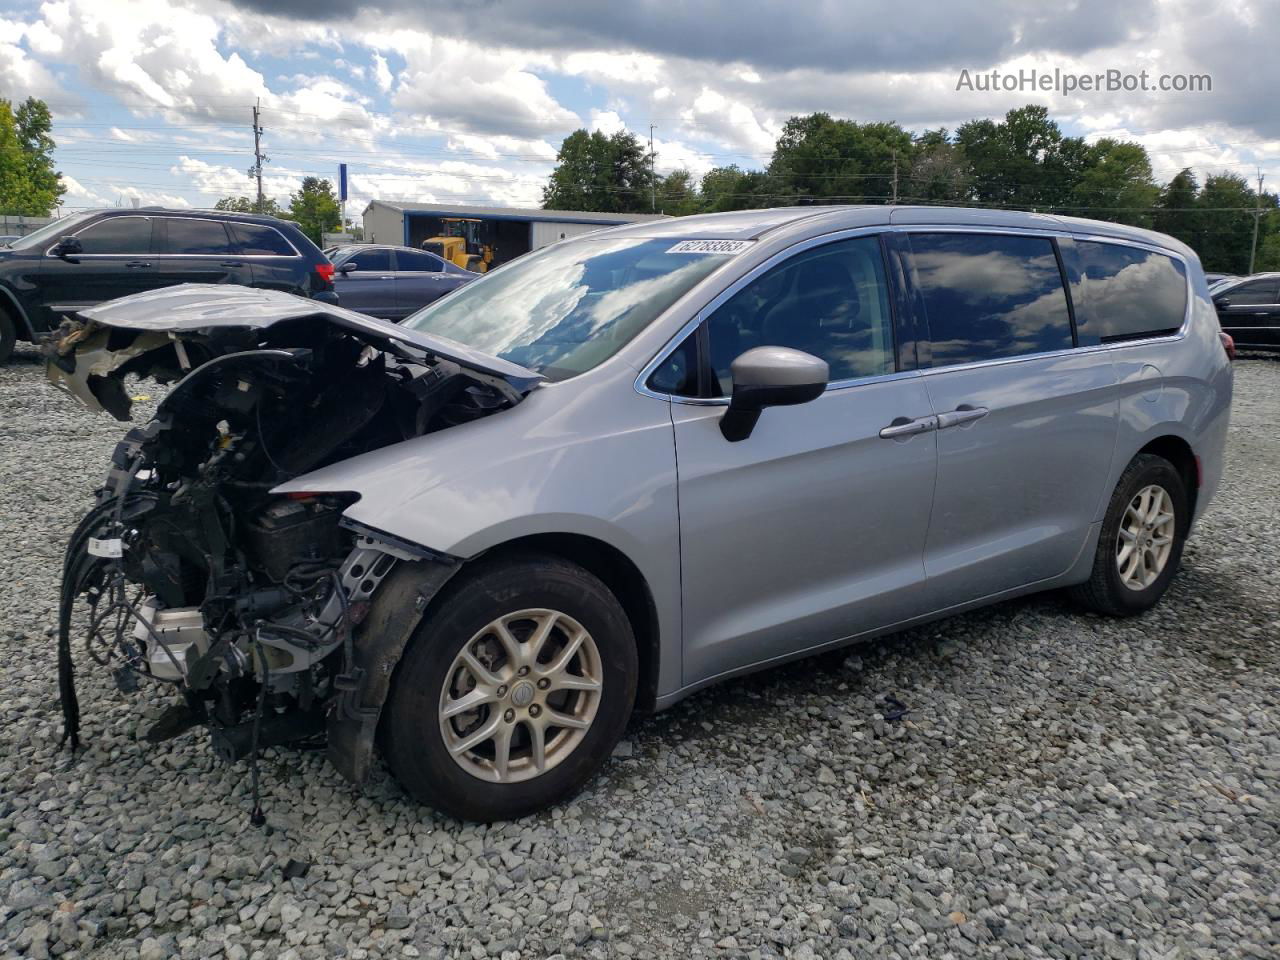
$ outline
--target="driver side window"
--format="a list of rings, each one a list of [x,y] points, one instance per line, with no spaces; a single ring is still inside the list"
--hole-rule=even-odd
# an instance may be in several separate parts
[[[706,320],[710,362],[722,397],[732,393],[731,362],[748,349],[761,346],[785,346],[823,358],[829,364],[831,382],[882,375],[895,371],[892,320],[884,266],[878,237],[865,235],[802,251],[753,280],[722,305]]]

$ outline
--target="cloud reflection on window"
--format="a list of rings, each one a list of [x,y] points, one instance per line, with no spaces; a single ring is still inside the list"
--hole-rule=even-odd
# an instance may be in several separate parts
[[[949,233],[945,234],[912,234],[910,241],[915,277],[922,296],[932,339],[932,363],[936,366],[1067,349],[1073,345],[1066,297],[1052,243],[1048,238]]]

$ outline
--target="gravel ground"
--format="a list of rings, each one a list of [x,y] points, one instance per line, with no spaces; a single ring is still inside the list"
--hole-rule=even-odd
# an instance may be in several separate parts
[[[75,760],[56,750],[60,724],[55,685],[54,608],[62,545],[99,479],[121,425],[86,413],[45,385],[33,352],[21,352],[0,383],[0,955],[130,958],[523,957],[1272,957],[1280,956],[1280,688],[1277,674],[1280,579],[1280,358],[1239,361],[1227,481],[1187,551],[1183,571],[1158,611],[1124,623],[1079,614],[1053,595],[1008,603],[837,656],[808,661],[707,691],[656,717],[638,719],[602,776],[572,804],[523,821],[486,827],[459,824],[413,804],[384,772],[363,792],[346,785],[316,753],[268,750],[264,765],[268,832],[248,825],[248,770],[220,765],[197,734],[153,748],[136,739],[164,703],[116,693],[99,671],[80,669],[87,748]],[[887,695],[911,708],[901,721],[885,720]],[[311,864],[305,877],[285,879],[288,860]]]

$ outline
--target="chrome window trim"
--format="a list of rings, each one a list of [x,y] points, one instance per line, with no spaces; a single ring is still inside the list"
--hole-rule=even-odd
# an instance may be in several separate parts
[[[239,253],[205,254],[137,253],[77,254],[77,258],[142,257],[163,259],[176,258],[192,259],[197,258],[223,259],[234,258],[250,260],[280,260],[303,256],[289,238],[273,225],[252,223],[247,225],[262,227],[273,231],[294,251],[292,255],[286,254],[245,254]],[[96,220],[82,227],[70,236],[79,236],[86,231],[109,220],[129,218],[138,218],[152,220],[193,220],[216,223],[227,225],[246,222],[233,220],[224,220],[202,217],[182,217],[160,214],[129,213]],[[48,257],[53,256],[52,251],[58,244],[56,242],[45,250],[44,256]]]
[[[1036,353],[995,358],[962,364],[935,366],[868,377],[832,381],[826,391],[845,389],[867,383],[884,382],[909,376],[929,376],[954,371],[975,369],[1034,360],[1109,351],[1150,344],[1182,340],[1187,334],[1192,317],[1194,294],[1190,264],[1181,252],[1147,242],[1071,230],[1030,227],[913,223],[909,224],[885,224],[841,230],[800,241],[775,254],[752,269],[718,294],[681,327],[641,370],[634,383],[634,389],[643,396],[674,403],[698,406],[726,406],[731,397],[694,398],[656,391],[647,387],[648,379],[667,357],[716,309],[745,285],[781,261],[810,248],[853,237],[891,233],[968,233],[1055,238],[1130,246],[1167,256],[1183,264],[1186,286],[1186,300],[1182,325],[1175,333]]]

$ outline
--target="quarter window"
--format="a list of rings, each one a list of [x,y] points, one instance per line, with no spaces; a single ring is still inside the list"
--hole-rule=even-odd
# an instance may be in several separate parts
[[[657,392],[682,396],[695,397],[699,395],[697,331],[685,337],[682,343],[666,357],[649,378],[648,387]]]
[[[84,254],[143,254],[151,252],[152,221],[149,217],[134,216],[110,217],[91,225],[77,235]]]
[[[165,249],[167,253],[181,255],[230,255],[233,251],[226,229],[222,222],[194,219],[169,218],[166,222],[167,237]]]
[[[1082,302],[1077,305],[1077,325],[1080,345],[1091,345],[1175,332],[1182,326],[1186,308],[1186,273],[1182,263],[1170,256],[1132,246],[1094,241],[1075,241],[1081,267]]]
[[[883,260],[877,236],[868,236],[839,241],[802,252],[750,282],[717,309],[706,321],[711,365],[718,380],[720,395],[728,395],[732,388],[731,364],[741,353],[758,346],[785,346],[809,353],[828,362],[831,382],[891,373],[895,369],[892,324]]]
[[[257,256],[295,256],[295,252],[288,242],[276,229],[265,225],[241,223],[230,223],[229,227],[242,255]]]
[[[977,234],[911,234],[910,260],[930,334],[933,367],[1068,349],[1073,346],[1071,322],[1062,276],[1052,241],[1047,238]]]

